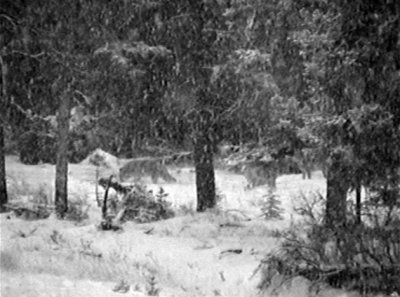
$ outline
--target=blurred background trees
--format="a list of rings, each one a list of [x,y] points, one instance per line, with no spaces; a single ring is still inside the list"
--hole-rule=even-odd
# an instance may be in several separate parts
[[[276,159],[309,154],[326,170],[328,190],[326,219],[328,225],[344,224],[346,217],[343,211],[348,191],[360,192],[361,186],[368,187],[379,202],[392,207],[398,204],[399,132],[399,8],[396,1],[350,1],[278,0],[245,2],[241,1],[154,1],[91,2],[76,0],[61,4],[57,1],[37,1],[28,4],[22,1],[4,1],[1,8],[2,114],[6,153],[18,153],[23,163],[55,162],[57,149],[56,117],[60,99],[68,85],[71,108],[68,148],[68,161],[79,162],[98,146],[118,156],[165,155],[178,151],[194,150],[199,175],[203,167],[209,178],[208,188],[212,188],[212,156],[220,142],[252,148],[254,152],[264,152]],[[215,196],[212,191],[205,196]]]

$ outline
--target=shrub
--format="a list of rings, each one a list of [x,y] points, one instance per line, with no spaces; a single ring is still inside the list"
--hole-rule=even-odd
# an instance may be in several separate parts
[[[281,233],[282,241],[278,249],[268,254],[259,266],[262,276],[259,288],[264,289],[270,286],[275,276],[281,276],[285,280],[290,280],[298,276],[303,276],[316,283],[326,283],[337,288],[344,288],[350,290],[357,290],[363,293],[374,292],[384,292],[389,294],[395,291],[400,292],[400,234],[400,218],[392,219],[391,224],[381,225],[374,221],[367,224],[355,224],[356,220],[350,220],[346,227],[336,230],[327,229],[323,224],[320,213],[310,203],[306,206],[298,208],[306,219],[301,223],[293,224],[288,230]]]
[[[121,202],[119,202],[114,199],[110,199],[110,207],[116,213],[122,209],[125,209],[124,214],[120,221],[128,221],[130,220],[142,223],[154,221],[171,218],[175,215],[170,202],[166,201],[167,194],[162,187],[158,191],[155,196],[152,191],[148,191],[144,185],[135,184],[129,192],[124,195]]]
[[[196,212],[196,210],[193,202],[192,201],[187,204],[183,204],[179,205],[179,213],[182,215],[194,215]]]
[[[88,213],[90,206],[87,204],[85,199],[77,199],[72,201],[68,201],[68,209],[66,214],[65,215],[65,219],[77,222],[81,222],[84,220],[88,219],[89,217]]]
[[[147,282],[146,287],[146,293],[150,296],[159,296],[160,291],[161,291],[159,287],[158,286],[157,281],[154,275],[152,275],[147,278],[146,279]]]
[[[51,198],[51,190],[47,184],[40,184],[35,187],[22,180],[18,180],[17,178],[8,177],[10,182],[8,193],[9,193],[10,201],[8,204],[8,207],[13,210],[15,214],[19,217],[30,220],[37,219],[41,219],[49,217],[53,210]]]
[[[281,206],[281,201],[279,200],[279,196],[274,193],[270,188],[267,194],[263,196],[263,200],[261,203],[261,210],[262,214],[266,220],[273,219],[283,219],[282,215],[283,211],[282,207]]]

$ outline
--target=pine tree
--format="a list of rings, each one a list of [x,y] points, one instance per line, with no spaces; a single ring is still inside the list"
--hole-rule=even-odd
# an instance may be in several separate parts
[[[281,206],[281,202],[278,195],[270,189],[269,189],[268,193],[264,196],[264,201],[262,205],[261,210],[263,215],[266,220],[275,219],[283,219],[282,214],[284,211]]]

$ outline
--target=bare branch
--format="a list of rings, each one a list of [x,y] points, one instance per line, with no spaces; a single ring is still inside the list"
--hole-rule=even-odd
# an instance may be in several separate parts
[[[19,104],[14,101],[14,97],[12,96],[11,95],[10,105],[14,106],[14,107],[29,119],[31,120],[38,119],[46,121],[50,121],[52,119],[48,116],[44,117],[33,113],[31,109],[25,109],[19,105]]]
[[[37,59],[42,56],[45,55],[45,52],[41,52],[36,54],[30,54],[25,52],[14,50],[9,53],[5,54],[6,55],[13,55],[17,54],[29,57],[35,59]]]
[[[84,99],[85,103],[85,104],[89,106],[92,101],[92,99],[91,98],[80,91],[79,90],[75,90],[75,93],[79,95]]]
[[[17,26],[13,20],[12,19],[12,18],[4,14],[0,14],[0,18],[1,17],[9,21],[13,26],[15,31],[17,30]]]

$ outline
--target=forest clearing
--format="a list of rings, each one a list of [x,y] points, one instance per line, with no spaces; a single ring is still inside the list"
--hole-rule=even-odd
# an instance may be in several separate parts
[[[178,214],[175,218],[156,222],[140,224],[130,222],[123,224],[123,231],[109,232],[98,230],[97,226],[101,219],[101,209],[96,205],[95,190],[96,165],[71,164],[69,174],[69,196],[71,200],[82,199],[83,207],[89,206],[89,218],[81,222],[61,221],[52,218],[40,220],[25,220],[6,213],[1,215],[1,262],[2,296],[122,296],[112,290],[123,280],[132,288],[126,296],[148,296],[150,279],[154,276],[154,287],[160,290],[159,296],[255,296],[259,293],[256,288],[260,277],[256,269],[264,255],[276,247],[278,239],[273,236],[274,231],[285,229],[294,218],[293,201],[297,195],[311,191],[325,191],[324,180],[320,172],[314,172],[313,180],[303,180],[300,174],[282,176],[277,179],[277,193],[282,203],[283,219],[266,220],[260,216],[260,203],[267,191],[267,186],[246,190],[244,176],[221,170],[216,171],[216,184],[222,199],[219,204],[219,210],[198,214],[194,212],[195,198],[194,175],[193,168],[171,168],[170,173],[178,179],[176,184],[149,184],[151,188],[163,187]],[[28,199],[29,191],[35,194],[40,187],[45,193],[53,193],[54,166],[47,164],[31,166],[21,164],[16,157],[10,156],[6,160],[9,191],[16,194],[23,188],[27,194],[18,199]],[[300,288],[296,282],[279,296],[307,296],[307,281],[300,282]],[[333,289],[328,292],[319,296],[352,296],[339,290],[333,295]],[[231,249],[241,249],[240,254],[222,252]],[[104,168],[102,174],[107,175],[108,171]]]
[[[400,0],[184,0],[46,1],[2,0],[0,7],[0,205],[1,230],[0,279],[2,296],[196,296],[399,297],[400,290]]]

